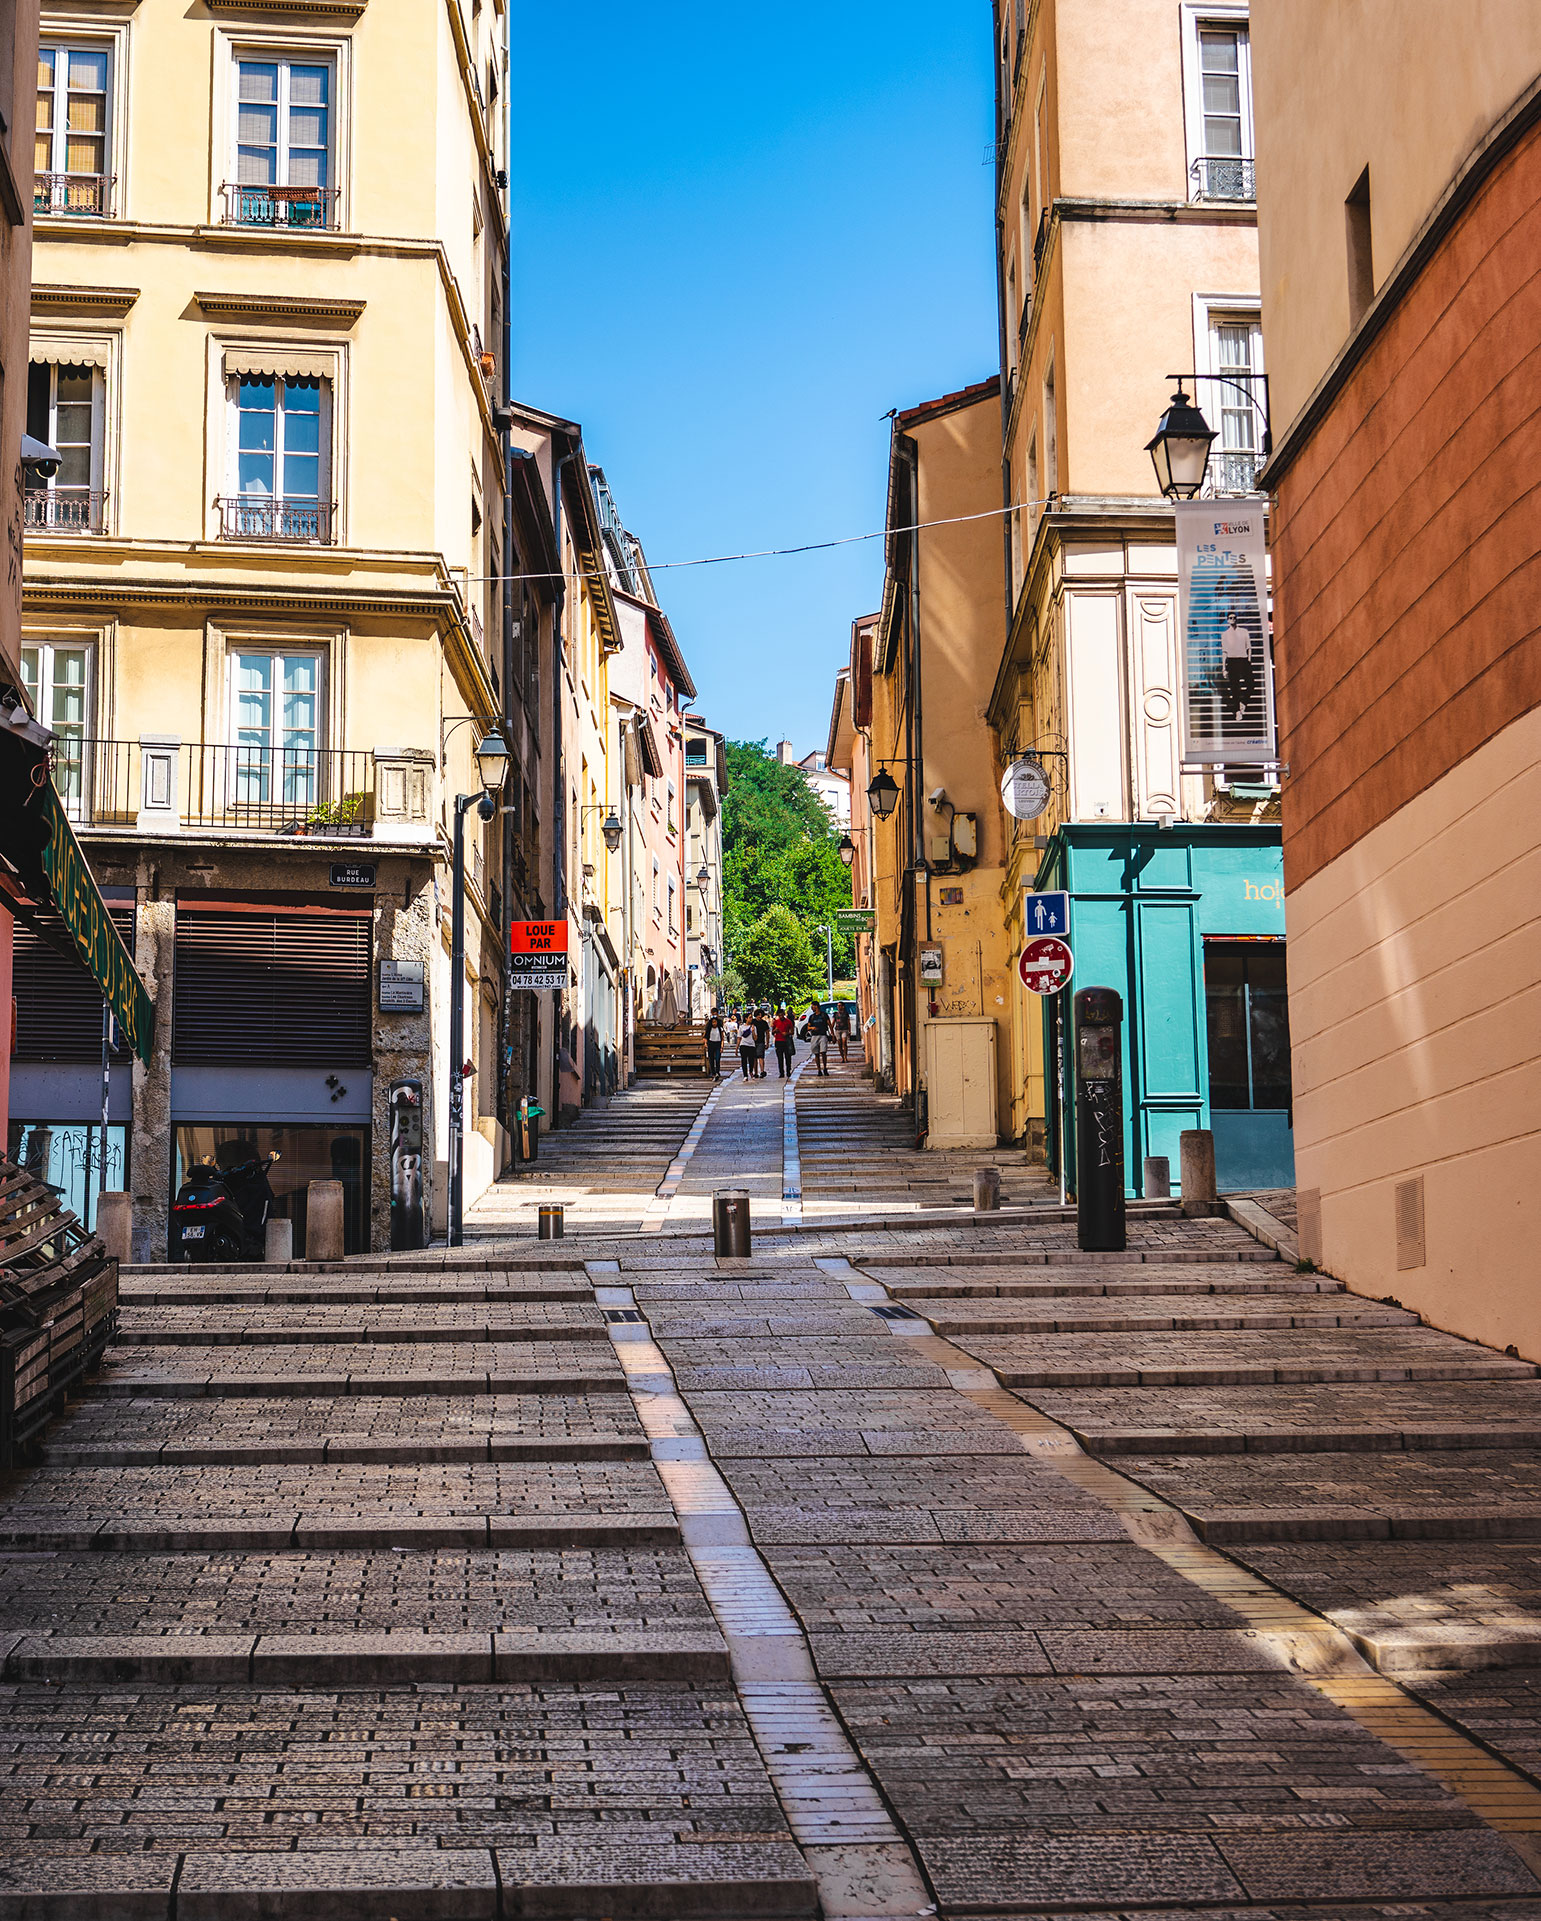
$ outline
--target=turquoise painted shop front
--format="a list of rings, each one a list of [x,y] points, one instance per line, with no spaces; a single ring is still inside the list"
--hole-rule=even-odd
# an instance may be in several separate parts
[[[1165,1155],[1177,1185],[1182,1130],[1212,1128],[1221,1191],[1293,1186],[1294,1170],[1289,1108],[1281,838],[1278,827],[1073,825],[1054,834],[1036,879],[1039,890],[1065,889],[1071,896],[1070,940],[1076,961],[1071,991],[1089,986],[1112,986],[1123,996],[1127,1191],[1139,1195],[1145,1155]],[[1047,1058],[1055,1059],[1054,1003],[1045,1002]],[[1068,1172],[1074,1178],[1074,1127],[1066,1127]],[[1051,1161],[1057,1131],[1050,1116]]]

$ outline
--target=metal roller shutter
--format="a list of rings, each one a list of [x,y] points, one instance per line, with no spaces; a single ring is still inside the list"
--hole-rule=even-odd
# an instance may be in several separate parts
[[[251,1064],[297,1066],[367,1066],[372,1062],[371,917],[370,909],[287,908],[179,901],[175,949],[173,1059],[179,1064]]]
[[[18,919],[13,925],[13,992],[16,1000],[17,1030],[16,1060],[27,1062],[95,1063],[100,1061],[103,1002],[101,988],[74,954],[65,954]],[[131,954],[134,947],[135,908],[127,904],[109,907],[109,913]],[[113,1060],[126,1058],[120,1045],[113,1050]]]

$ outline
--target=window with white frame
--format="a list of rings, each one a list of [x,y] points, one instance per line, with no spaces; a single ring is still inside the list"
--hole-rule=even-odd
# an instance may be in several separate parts
[[[677,890],[676,883],[671,876],[667,884],[667,894],[668,908],[667,925],[668,931],[671,935],[677,932]]]
[[[1186,15],[1190,38],[1184,50],[1191,197],[1202,200],[1253,201],[1255,197],[1250,41],[1246,15],[1235,10],[1210,14],[1195,8]]]
[[[1059,489],[1058,461],[1056,370],[1054,357],[1051,351],[1044,376],[1043,391],[1043,452],[1044,466],[1043,477],[1046,499],[1055,496]]]
[[[72,817],[80,817],[85,799],[87,736],[92,690],[93,651],[88,643],[24,642],[21,651],[22,682],[37,718],[54,733],[53,774],[55,788]]]
[[[229,798],[239,807],[314,806],[321,800],[322,658],[318,651],[241,646],[230,653],[230,737]]]
[[[227,538],[288,540],[327,544],[334,538],[333,509],[330,497],[330,384],[317,376],[250,372],[229,376],[229,484],[223,500],[223,531]]]
[[[39,47],[35,144],[34,212],[102,217],[111,213],[110,116],[111,51],[107,46],[71,44],[45,39]]]
[[[94,533],[103,531],[105,497],[102,481],[106,382],[99,366],[61,361],[35,361],[28,368],[27,432],[55,449],[61,457],[58,471],[45,481],[30,482],[24,495],[26,526],[70,533]]]
[[[655,857],[652,862],[652,883],[651,904],[653,913],[656,917],[660,911],[660,881],[661,871],[659,862]]]
[[[1211,310],[1208,315],[1208,368],[1217,378],[1206,384],[1214,398],[1218,438],[1212,450],[1209,471],[1210,489],[1218,495],[1256,493],[1256,477],[1263,458],[1263,415],[1262,400],[1263,348],[1260,318],[1256,312],[1223,312]]]
[[[330,58],[253,54],[236,58],[233,179],[226,187],[226,221],[236,224],[308,229],[335,227],[337,195],[334,183],[336,67]]]

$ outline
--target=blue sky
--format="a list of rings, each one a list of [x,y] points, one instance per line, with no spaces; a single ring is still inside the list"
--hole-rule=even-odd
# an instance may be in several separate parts
[[[882,526],[889,427],[884,414],[989,375],[997,365],[990,170],[982,162],[992,131],[989,0],[892,0],[886,7],[843,0],[730,9],[678,0],[560,0],[537,7],[526,0],[512,11],[515,386],[523,399],[583,423],[589,456],[604,467],[623,517],[655,563],[857,534]],[[825,742],[834,669],[848,656],[850,620],[878,605],[883,577],[880,541],[824,554],[658,573],[654,580],[693,669],[702,712],[734,738],[792,737],[800,753]]]

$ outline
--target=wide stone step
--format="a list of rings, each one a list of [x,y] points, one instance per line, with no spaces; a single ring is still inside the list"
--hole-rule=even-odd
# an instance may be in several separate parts
[[[109,1352],[95,1391],[109,1397],[307,1397],[534,1393],[571,1394],[622,1381],[620,1366],[607,1342],[587,1340],[581,1342],[505,1343],[337,1343],[300,1347],[134,1347]]]
[[[281,1304],[394,1305],[416,1303],[468,1305],[476,1302],[541,1303],[581,1303],[592,1299],[592,1287],[581,1270],[571,1279],[529,1280],[448,1275],[437,1281],[274,1278],[257,1275],[246,1281],[198,1278],[173,1279],[163,1276],[155,1280],[128,1279],[119,1286],[122,1303],[135,1306],[229,1305],[242,1307]]]
[[[381,1304],[369,1309],[327,1302],[306,1306],[294,1304],[234,1312],[225,1304],[124,1307],[117,1337],[120,1346],[217,1346],[349,1343],[534,1342],[605,1339],[605,1325],[599,1310],[590,1304]]]
[[[1287,1304],[1269,1305],[1266,1299],[1215,1292],[1193,1298],[1152,1295],[1136,1303],[1118,1299],[1012,1305],[1002,1301],[938,1301],[915,1295],[905,1297],[909,1310],[925,1319],[940,1334],[1025,1334],[1094,1331],[1108,1333],[1256,1329],[1417,1326],[1417,1315],[1338,1294],[1294,1296]]]

